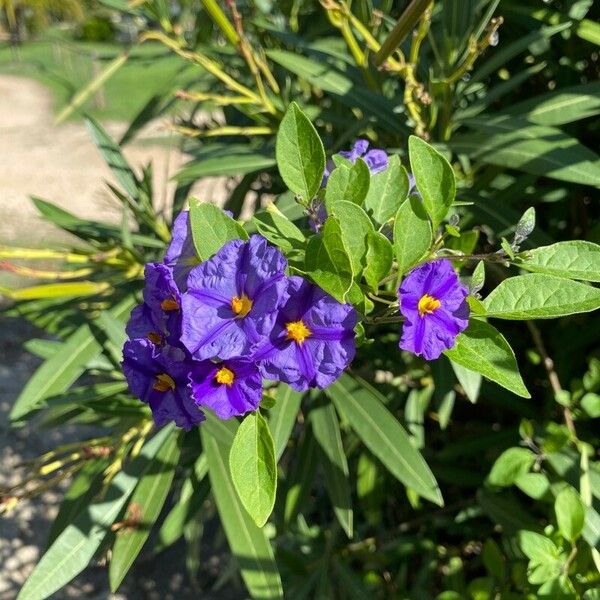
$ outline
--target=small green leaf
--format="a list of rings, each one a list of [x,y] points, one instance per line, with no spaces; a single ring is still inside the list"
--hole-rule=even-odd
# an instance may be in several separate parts
[[[273,440],[267,423],[259,412],[247,414],[238,429],[232,444],[229,459],[232,480],[242,504],[258,526],[262,527],[268,519],[273,509],[276,494],[277,474]]]
[[[384,224],[394,216],[398,209],[408,196],[409,184],[408,176],[397,155],[394,155],[389,158],[388,166],[384,171],[371,175],[368,193],[364,201],[364,208],[369,215],[379,224]]]
[[[416,186],[421,196],[424,206],[432,221],[434,230],[442,222],[454,200],[456,191],[456,184],[453,170],[449,163],[438,151],[421,139],[415,136],[409,136],[409,153],[410,163]]]
[[[546,475],[542,473],[537,473],[527,472],[518,476],[514,482],[515,484],[523,493],[536,500],[540,500],[547,494],[550,489],[550,483]]]
[[[483,302],[487,316],[491,317],[514,320],[538,319],[553,318],[579,313],[589,312],[600,308],[600,289],[578,282],[539,273],[512,277],[501,282],[487,297]]]
[[[280,248],[285,253],[303,249],[306,243],[305,237],[298,227],[280,212],[276,210],[271,210],[267,209],[256,214],[252,219],[261,235],[269,241]]]
[[[334,507],[334,511],[338,520],[348,537],[352,538],[353,528],[353,514],[349,481],[349,471],[346,456],[342,442],[338,418],[332,403],[325,403],[310,410],[310,417],[315,437],[322,451],[322,463],[325,474],[325,484]]]
[[[305,269],[315,283],[339,301],[344,302],[346,294],[352,286],[353,280],[353,272],[352,265],[348,250],[344,244],[340,224],[336,218],[328,217],[321,234],[313,236],[307,245],[305,261]]]
[[[527,448],[515,447],[506,450],[497,458],[487,478],[488,483],[495,486],[504,487],[512,485],[519,476],[528,472],[535,460],[535,454]]]
[[[492,538],[488,538],[483,545],[482,558],[484,564],[488,572],[492,575],[499,581],[504,581],[506,570],[506,561],[497,543]]]
[[[276,160],[282,178],[290,190],[307,202],[313,197],[321,186],[325,165],[325,154],[323,145],[314,127],[295,102],[292,102],[281,122],[277,136],[276,147]]]
[[[369,190],[370,186],[370,172],[368,166],[363,160],[359,158],[351,166],[341,165],[336,167],[329,176],[325,190],[325,201],[328,211],[332,211],[333,207],[337,202],[344,201],[351,202],[357,205],[362,205]]]
[[[222,209],[210,203],[202,203],[195,199],[190,199],[190,221],[193,241],[200,260],[204,261],[212,256],[227,242],[234,239],[247,239],[248,235],[240,224],[224,213]]]
[[[531,563],[536,564],[554,563],[558,557],[560,553],[554,542],[545,536],[531,531],[520,531],[518,536],[520,548],[526,556],[530,559]]]
[[[397,479],[423,497],[439,505],[443,505],[443,499],[435,478],[422,456],[413,446],[410,438],[404,429],[392,414],[385,408],[385,400],[379,392],[363,381],[344,374],[326,390],[326,394],[332,399],[338,412],[343,419],[348,421],[362,441],[371,451]]]
[[[476,404],[479,395],[482,379],[481,374],[476,372],[450,360],[452,368],[469,401]]]
[[[383,234],[373,231],[367,234],[367,250],[363,272],[364,277],[368,285],[375,291],[378,289],[379,283],[383,278],[389,274],[393,260],[393,248],[389,240]]]
[[[492,326],[485,322],[471,318],[468,328],[457,337],[455,347],[443,352],[451,361],[478,373],[484,376],[521,397],[529,398],[530,395],[526,388],[519,372],[514,352],[502,334]]]
[[[581,240],[572,240],[557,243],[547,246],[539,247],[524,254],[517,259],[518,266],[529,271],[548,274],[560,277],[595,282],[600,282],[600,245]]]
[[[399,273],[402,274],[406,272],[421,259],[426,255],[432,245],[433,239],[431,224],[418,198],[411,196],[400,206],[396,214],[393,233],[394,247]]]
[[[583,529],[585,518],[585,507],[578,492],[572,486],[567,486],[556,497],[554,508],[559,529],[562,536],[570,542],[575,542],[581,533]]]

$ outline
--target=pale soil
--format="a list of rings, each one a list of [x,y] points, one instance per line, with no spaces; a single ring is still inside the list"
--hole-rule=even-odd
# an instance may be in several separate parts
[[[53,123],[51,100],[48,91],[38,82],[0,74],[0,245],[41,246],[66,240],[61,232],[38,218],[28,196],[35,195],[51,201],[79,216],[116,222],[120,219],[119,207],[109,195],[103,180],[115,181],[81,122],[72,122],[57,127]],[[17,466],[51,449],[59,443],[81,439],[89,435],[74,427],[38,431],[31,427],[16,431],[8,427],[7,416],[14,400],[40,361],[21,348],[24,341],[41,334],[22,321],[0,315],[0,488],[14,485],[25,473]],[[156,558],[147,554],[132,569],[118,595],[109,593],[106,568],[94,563],[70,585],[51,598],[78,598],[143,600],[184,599],[199,597],[190,584],[185,569],[182,545],[178,545]],[[0,600],[12,600],[43,552],[47,533],[61,498],[62,490],[53,490],[30,502],[25,502],[7,516],[0,516]],[[124,152],[135,169],[151,160],[154,165],[155,187],[159,206],[166,205],[174,187],[167,180],[188,159],[174,145],[131,144]],[[194,194],[203,199],[221,203],[225,196],[226,181],[221,178],[203,180],[194,190]],[[212,557],[201,566],[200,581],[211,571],[210,578],[214,580],[223,569],[223,557]],[[239,598],[237,592],[222,590],[215,595],[200,593],[205,600]],[[144,135],[169,137],[163,125],[157,122]],[[125,130],[123,124],[104,124],[111,134],[117,136]]]
[[[51,97],[43,85],[35,81],[12,76],[0,75],[0,244],[42,245],[48,237],[54,240],[57,236],[56,230],[40,220],[29,198],[34,195],[50,201],[80,217],[117,222],[120,218],[119,206],[110,193],[103,180],[116,182],[81,121],[68,122],[58,126],[54,125]],[[125,149],[125,155],[132,166],[137,169],[152,160],[154,168],[155,203],[159,207],[167,206],[175,186],[168,180],[189,158],[176,148],[176,139],[170,137],[165,123],[154,123],[142,133],[142,137],[163,137],[164,144],[134,143]],[[224,178],[207,178],[194,187],[194,194],[204,200],[220,203],[224,200],[225,182]],[[103,123],[108,132],[118,139],[125,130],[125,125],[117,123]]]

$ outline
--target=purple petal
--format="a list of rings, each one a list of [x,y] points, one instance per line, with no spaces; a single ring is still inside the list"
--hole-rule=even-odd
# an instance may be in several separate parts
[[[189,211],[186,210],[181,212],[173,222],[172,239],[166,251],[163,262],[173,270],[174,279],[180,291],[184,292],[187,288],[187,278],[192,268],[200,262],[195,249],[190,226]]]

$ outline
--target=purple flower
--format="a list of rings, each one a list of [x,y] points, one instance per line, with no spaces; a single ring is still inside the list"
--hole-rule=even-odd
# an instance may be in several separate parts
[[[354,164],[358,158],[362,158],[368,165],[371,175],[378,173],[386,169],[388,165],[388,157],[386,151],[379,149],[374,149],[368,150],[369,146],[368,140],[358,139],[350,151],[341,151],[337,154],[347,159]],[[329,177],[336,165],[332,161],[328,161],[325,170],[321,186],[325,187]]]
[[[187,278],[192,268],[200,263],[194,245],[190,226],[189,211],[181,211],[173,223],[172,238],[164,257],[164,263],[172,269],[175,281],[177,285],[182,292],[186,290],[187,286]]]
[[[207,407],[213,410],[219,418],[226,419],[253,411],[257,409],[262,398],[262,378],[254,362],[241,359],[233,359],[218,364],[208,361],[197,362],[191,374],[192,386],[192,395],[198,407]]]
[[[409,272],[399,287],[400,311],[405,318],[402,336],[399,344],[400,348],[422,356],[427,360],[437,359],[443,351],[454,346],[456,337],[468,326],[469,309],[466,299],[468,292],[467,288],[461,284],[449,260],[440,260],[423,264]]]
[[[133,310],[126,328],[127,335],[132,339],[146,338],[156,344],[162,344],[165,340],[172,344],[176,344],[179,339],[181,331],[181,297],[170,267],[159,263],[148,263],[145,267],[145,287],[143,293],[144,303]]]
[[[255,358],[264,377],[285,382],[297,390],[301,391],[311,387],[325,388],[339,377],[355,356],[354,327],[357,321],[357,315],[352,306],[340,303],[316,286],[299,277],[293,276],[288,279],[288,288],[289,298],[279,311],[276,321],[268,341],[257,350]]]
[[[272,330],[278,307],[287,299],[286,290],[287,285],[284,271],[288,263],[278,249],[269,246],[264,238],[254,234],[249,241],[235,240],[228,242],[212,258],[193,268],[188,279],[188,289],[182,298],[183,323],[181,341],[196,359],[229,358],[248,355],[256,342]]]
[[[205,419],[204,415],[192,399],[189,377],[191,365],[184,352],[178,348],[165,347],[159,348],[146,339],[128,340],[123,347],[123,368],[131,393],[150,406],[156,426],[161,426],[173,420],[178,427],[188,430]]]

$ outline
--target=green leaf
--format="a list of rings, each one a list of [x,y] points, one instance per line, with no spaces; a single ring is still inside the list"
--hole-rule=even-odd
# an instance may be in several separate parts
[[[452,368],[469,401],[475,404],[479,396],[482,378],[481,374],[476,372],[450,360]]]
[[[41,401],[51,396],[60,394],[68,389],[70,385],[74,383],[84,371],[86,364],[93,358],[100,354],[102,347],[86,323],[76,330],[53,356],[42,364],[31,377],[15,402],[10,414],[11,421],[18,421],[38,406]],[[135,302],[134,298],[130,297],[123,300],[109,312],[114,318],[123,319],[128,316],[131,309]]]
[[[492,326],[485,322],[471,318],[468,328],[457,337],[455,347],[443,352],[452,362],[477,372],[519,396],[526,398],[530,397],[519,372],[514,352],[502,334]]]
[[[198,255],[202,261],[209,259],[228,241],[235,239],[247,239],[248,235],[240,224],[224,213],[222,209],[210,203],[202,203],[194,199],[190,199],[190,222],[193,240]]]
[[[326,390],[326,394],[332,399],[340,416],[347,421],[364,443],[371,451],[397,479],[423,497],[439,505],[443,505],[443,499],[435,478],[422,456],[413,446],[408,435],[397,420],[385,407],[385,400],[379,392],[363,381],[344,374]]]
[[[305,236],[296,225],[276,209],[269,209],[262,211],[253,216],[252,220],[256,226],[260,234],[272,243],[280,248],[285,253],[303,249],[306,243]]]
[[[120,470],[113,479],[105,496],[102,500],[92,504],[75,518],[57,538],[37,564],[18,595],[19,600],[42,600],[50,596],[66,584],[84,569],[97,551],[110,530],[111,526],[123,508],[139,479],[149,468],[155,455],[173,431],[173,427],[167,425],[142,447],[139,455],[128,465],[126,470]]]
[[[415,136],[409,136],[409,156],[412,173],[415,178],[415,184],[421,196],[424,207],[431,218],[434,230],[442,222],[454,200],[456,191],[456,184],[453,170],[449,163],[438,151],[421,139]]]
[[[328,207],[329,214],[335,218],[339,224],[344,247],[346,248],[351,261],[353,274],[358,277],[362,272],[365,262],[369,234],[374,232],[374,227],[364,210],[358,205],[348,201],[341,200]]]
[[[506,561],[497,543],[492,538],[488,538],[483,545],[482,555],[482,559],[487,571],[499,581],[503,581],[506,573]]]
[[[315,283],[339,301],[344,302],[346,295],[353,283],[353,272],[352,265],[348,250],[344,244],[340,224],[336,218],[330,216],[325,223],[321,234],[312,237],[307,246],[305,260],[305,269]]]
[[[391,243],[384,235],[379,232],[372,231],[367,234],[367,252],[365,258],[365,266],[363,270],[364,277],[368,285],[376,292],[380,281],[389,274],[393,260],[393,248]]]
[[[370,90],[363,84],[362,73],[356,69],[357,78],[362,82],[359,84],[346,74],[324,62],[312,60],[295,52],[280,50],[267,50],[267,56],[281,66],[320,89],[335,95],[340,103],[350,108],[358,107],[366,114],[371,116],[380,124],[383,129],[405,135],[407,128],[395,112],[395,104],[381,94]]]
[[[581,240],[562,241],[551,245],[536,248],[519,257],[517,263],[519,267],[529,271],[549,274],[559,277],[595,282],[600,282],[600,246],[591,242]]]
[[[118,145],[93,118],[86,116],[86,124],[95,144],[102,154],[106,162],[125,192],[133,199],[137,199],[139,195],[138,184],[137,180],[132,169],[124,157]]]
[[[173,178],[180,184],[193,183],[199,179],[211,176],[230,176],[243,175],[269,169],[276,164],[272,149],[259,150],[250,146],[226,144],[220,145],[215,143],[207,144],[205,148],[195,152],[195,158],[186,164]]]
[[[340,431],[338,418],[332,403],[327,403],[313,408],[310,412],[310,418],[314,434],[322,452],[322,464],[325,475],[325,484],[333,504],[336,516],[347,536],[351,539],[353,531],[353,514],[349,481],[349,471]]]
[[[275,459],[273,438],[266,422],[260,413],[249,413],[244,419],[238,429],[232,444],[229,459],[232,480],[242,504],[258,526],[262,527],[268,519],[274,507],[277,483],[277,468]]]
[[[487,316],[504,319],[515,320],[555,318],[572,314],[589,312],[600,308],[600,289],[582,283],[544,274],[535,273],[521,276],[511,277],[501,282],[483,301]]]
[[[293,458],[290,465],[289,473],[285,480],[286,488],[284,515],[284,523],[289,524],[304,507],[305,509],[316,469],[318,447],[312,431],[312,427],[305,427],[303,434],[298,443],[293,454]]]
[[[550,488],[550,484],[546,475],[542,473],[533,473],[530,472],[521,474],[517,477],[514,483],[523,493],[536,500],[542,499],[548,492]]]
[[[520,475],[528,472],[535,460],[535,455],[530,449],[519,447],[514,447],[506,450],[496,459],[488,476],[487,480],[489,484],[500,487],[504,487],[512,485]]]
[[[370,172],[366,163],[360,158],[353,164],[348,166],[344,165],[337,166],[330,174],[325,191],[325,202],[328,210],[330,213],[336,203],[342,201],[350,202],[360,206],[364,201],[370,188]]]
[[[557,495],[554,506],[558,527],[561,534],[564,538],[571,542],[575,542],[583,530],[585,518],[585,507],[579,494],[573,487],[567,486]]]
[[[483,162],[497,166],[518,169],[531,174],[598,187],[600,186],[600,159],[597,154],[559,129],[552,127],[532,124],[525,120],[511,116],[483,116],[466,121],[470,127],[477,129],[476,133],[455,136],[449,144],[456,153],[465,153]]]
[[[394,155],[389,158],[388,166],[385,170],[371,176],[369,190],[364,202],[364,208],[369,215],[379,224],[385,223],[395,215],[401,205],[406,199],[408,195],[409,185],[408,176],[397,155]]]
[[[519,102],[510,106],[505,112],[525,118],[531,122],[542,125],[556,126],[570,123],[596,115],[600,113],[600,82],[594,81],[585,84],[564,88]]]
[[[114,593],[131,567],[147,539],[155,522],[159,515],[169,492],[177,464],[180,452],[178,434],[172,434],[158,451],[147,474],[140,479],[131,497],[130,506],[139,510],[139,522],[134,527],[122,529],[118,532],[112,550],[112,556],[109,566],[109,578],[111,590]]]
[[[276,462],[278,462],[282,455],[286,447],[299,411],[302,398],[304,394],[293,389],[289,386],[283,383],[279,383],[275,398],[275,406],[269,410],[269,426],[273,438]]]
[[[431,224],[418,198],[411,196],[399,208],[395,218],[393,235],[394,247],[399,273],[403,274],[424,257],[429,250],[433,242],[433,237]]]
[[[552,540],[543,535],[530,531],[520,531],[518,536],[520,548],[526,556],[530,559],[531,563],[536,564],[554,563],[560,554],[558,549]]]
[[[276,145],[276,159],[280,174],[289,189],[306,201],[310,200],[320,188],[325,167],[325,154],[323,145],[314,127],[295,102],[291,102],[278,130]]]
[[[256,526],[239,502],[236,490],[232,481],[228,464],[228,458],[237,425],[234,421],[219,422],[216,418],[209,416],[200,429],[204,451],[207,457],[209,473],[213,494],[225,533],[234,557],[238,557],[238,564],[245,583],[252,597],[263,600],[271,598],[283,599],[282,585],[271,545],[263,530]]]

